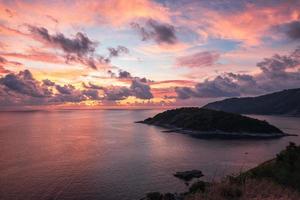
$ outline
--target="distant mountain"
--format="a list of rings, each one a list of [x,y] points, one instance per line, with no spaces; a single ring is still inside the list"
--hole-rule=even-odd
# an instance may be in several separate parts
[[[300,88],[296,89],[290,89],[255,97],[236,98],[232,98],[207,104],[203,108],[218,110],[235,113],[246,114],[272,115],[283,115],[296,116],[300,116]]]
[[[195,137],[202,138],[220,138],[224,139],[243,138],[273,138],[285,136],[288,136],[279,129],[271,125],[265,121],[255,119],[237,114],[229,113],[201,108],[189,107],[191,108],[181,108],[170,110],[165,111],[143,121],[137,122],[163,127],[169,130],[164,132],[178,132],[190,135]]]

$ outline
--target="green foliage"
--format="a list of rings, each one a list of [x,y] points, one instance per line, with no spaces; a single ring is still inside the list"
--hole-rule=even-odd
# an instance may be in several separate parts
[[[275,159],[265,163],[243,174],[244,177],[263,178],[267,178],[272,180],[284,186],[288,186],[300,191],[300,147],[295,145],[295,143],[290,143],[286,148],[286,149],[278,154]]]
[[[190,186],[189,191],[189,193],[193,194],[194,193],[201,192],[205,192],[206,188],[208,185],[209,184],[203,181],[198,181],[194,183]]]

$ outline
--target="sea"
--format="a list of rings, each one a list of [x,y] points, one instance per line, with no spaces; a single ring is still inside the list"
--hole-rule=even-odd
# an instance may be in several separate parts
[[[183,134],[162,132],[163,128],[141,124],[133,123],[158,114],[162,110],[54,110],[46,111],[0,112],[0,200],[137,200],[142,198],[146,193],[155,191],[164,192],[183,192],[187,190],[186,184],[172,175],[178,171],[197,169],[202,171],[204,175],[203,180],[210,181],[217,181],[228,175],[234,175],[251,168],[267,160],[271,159],[291,141],[300,144],[300,137],[294,136],[277,139],[259,140],[224,140],[212,139],[208,140],[198,139]],[[285,132],[292,134],[300,134],[300,118],[288,117],[251,115],[251,117],[267,121]]]

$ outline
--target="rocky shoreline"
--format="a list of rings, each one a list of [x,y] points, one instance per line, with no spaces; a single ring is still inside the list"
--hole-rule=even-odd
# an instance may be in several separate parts
[[[276,127],[268,123],[267,122],[240,115],[221,111],[217,111],[200,108],[178,108],[180,109],[170,110],[160,113],[153,117],[135,123],[140,123],[157,126],[164,128],[163,132],[175,132],[189,135],[196,138],[205,139],[273,139],[288,136],[296,136],[291,134],[285,133]]]
[[[185,129],[181,128],[177,128],[173,126],[168,125],[164,124],[166,125],[159,125],[157,126],[167,129],[162,131],[162,132],[169,133],[179,133],[189,135],[189,136],[201,139],[274,139],[289,136],[297,136],[299,135],[284,133],[285,134],[279,133],[273,133],[269,134],[261,133],[251,133],[243,132],[237,133],[239,132],[234,132],[214,131],[198,131]],[[144,121],[139,121],[135,123],[143,123],[143,124],[152,125],[142,122]]]

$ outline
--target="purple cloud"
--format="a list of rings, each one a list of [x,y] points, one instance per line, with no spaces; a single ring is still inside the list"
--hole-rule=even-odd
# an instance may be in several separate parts
[[[250,96],[262,94],[290,88],[300,87],[300,71],[299,67],[300,63],[300,48],[298,48],[288,55],[275,55],[270,58],[266,58],[262,61],[257,64],[261,71],[259,74],[255,75],[228,73],[220,75],[215,78],[211,80],[206,80],[200,83],[196,84],[193,88],[185,87],[181,87],[175,88],[175,93],[176,91],[178,99],[186,99],[194,97],[207,98],[233,97],[242,96]]]
[[[144,27],[137,23],[131,23],[132,28],[138,31],[141,36],[143,41],[152,40],[159,44],[164,43],[169,44],[173,44],[177,43],[177,39],[174,26],[173,26],[169,24],[164,24],[154,20],[153,19],[149,19],[146,23],[146,26]]]

